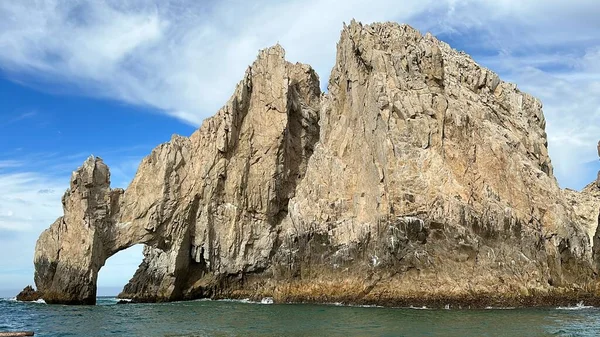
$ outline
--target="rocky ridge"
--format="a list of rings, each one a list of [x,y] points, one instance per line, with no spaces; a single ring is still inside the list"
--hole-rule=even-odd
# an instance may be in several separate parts
[[[145,243],[144,260],[121,296],[140,301],[164,301],[210,297],[272,297],[277,301],[303,301],[392,304],[538,305],[571,300],[574,295],[595,300],[597,258],[593,245],[600,205],[597,193],[562,191],[554,178],[548,151],[541,103],[429,34],[423,35],[409,26],[390,23],[361,24],[354,22],[343,28],[326,95],[320,92],[318,77],[309,65],[287,63],[279,45],[261,51],[226,105],[188,138],[177,136],[156,148],[142,162],[128,189],[110,189],[110,171],[100,158],[91,157],[73,174],[70,187],[63,198],[64,215],[39,237],[35,252],[36,284],[47,303],[95,303],[97,272],[111,255],[138,243]]]

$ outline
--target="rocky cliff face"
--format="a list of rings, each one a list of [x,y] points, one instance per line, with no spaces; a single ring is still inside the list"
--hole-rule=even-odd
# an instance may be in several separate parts
[[[590,183],[580,192],[568,189],[565,190],[565,195],[569,204],[573,206],[575,213],[577,222],[582,225],[589,239],[592,249],[592,260],[595,273],[600,273],[600,216],[599,212],[600,206],[600,179],[596,182]]]
[[[98,272],[107,258],[116,252],[111,249],[109,239],[115,229],[113,225],[119,211],[119,198],[124,190],[119,189],[111,190],[109,169],[101,160],[90,157],[71,177],[70,187],[65,193],[62,199],[64,215],[55,221],[47,230],[43,232],[37,242],[34,257],[36,286],[42,293],[47,303],[92,304],[96,302],[96,281]]]
[[[175,136],[143,160],[131,185],[125,190],[110,190],[108,169],[99,158],[90,158],[75,174],[63,201],[65,213],[39,238],[35,254],[36,284],[47,302],[93,303],[98,271],[109,256],[136,243],[145,243],[144,260],[122,294],[142,302],[211,297],[273,297],[279,301],[337,301],[384,304],[461,302],[539,304],[558,293],[581,292],[591,294],[595,285],[591,235],[598,225],[581,217],[582,212],[593,218],[594,200],[584,213],[558,187],[548,155],[544,119],[540,102],[430,35],[423,35],[408,26],[389,23],[366,25],[353,22],[343,29],[326,96],[321,94],[317,74],[307,65],[287,63],[280,45],[262,50],[226,105],[188,138]]]
[[[215,116],[209,119],[189,138],[174,136],[171,141],[158,147],[143,160],[133,181],[126,191],[110,190],[108,169],[101,159],[91,157],[74,173],[70,189],[63,198],[65,215],[41,235],[35,250],[36,286],[47,295],[49,302],[86,303],[95,302],[97,272],[107,258],[118,251],[139,243],[146,244],[145,259],[123,293],[142,301],[169,300],[200,296],[210,289],[195,284],[206,281],[211,285],[223,275],[258,272],[268,269],[278,238],[279,224],[287,212],[288,200],[294,193],[297,182],[302,179],[319,133],[318,123],[321,94],[317,75],[309,66],[285,62],[283,48],[276,46],[262,51],[237,87],[231,99]]]

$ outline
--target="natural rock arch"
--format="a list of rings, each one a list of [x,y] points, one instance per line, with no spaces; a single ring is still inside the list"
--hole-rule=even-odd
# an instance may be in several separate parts
[[[63,202],[65,213],[38,240],[35,257],[36,284],[48,302],[94,303],[97,272],[109,255],[137,243],[146,243],[145,259],[122,295],[146,302],[214,296],[245,297],[272,296],[281,301],[321,301],[399,304],[406,298],[441,303],[449,299],[497,298],[496,294],[505,294],[507,302],[488,304],[510,306],[522,303],[514,294],[545,294],[550,300],[557,286],[573,289],[593,285],[590,241],[555,180],[548,152],[541,103],[429,34],[424,36],[409,26],[390,23],[365,25],[354,22],[344,27],[326,95],[321,95],[318,77],[310,66],[285,62],[283,49],[278,45],[261,51],[226,105],[188,138],[176,136],[156,148],[142,162],[128,190],[110,189],[108,167],[98,158],[91,157],[74,174]],[[527,299],[540,304],[534,295]]]
[[[100,158],[90,157],[72,176],[70,189],[63,196],[64,215],[39,237],[35,253],[36,283],[49,302],[74,303],[94,303],[97,272],[107,258],[118,251],[139,243],[145,244],[144,259],[130,284],[125,287],[123,296],[132,297],[139,301],[171,300],[205,295],[212,289],[194,283],[209,271],[220,275],[266,269],[277,235],[275,227],[282,219],[297,182],[302,179],[310,153],[318,137],[318,110],[321,96],[318,77],[310,66],[285,62],[283,48],[278,45],[262,51],[237,87],[232,98],[214,117],[206,120],[200,129],[189,138],[177,136],[153,150],[142,162],[134,179],[126,191],[110,188],[109,170]]]
[[[64,215],[55,221],[49,229],[43,232],[37,243],[34,260],[36,285],[44,294],[44,298],[48,303],[95,304],[96,298],[98,273],[107,259],[118,252],[138,243],[145,243],[143,238],[125,237],[119,230],[119,226],[115,226],[119,215],[119,200],[124,191],[120,189],[111,190],[109,169],[102,159],[93,156],[88,158],[80,168],[73,172],[69,188],[62,198]]]

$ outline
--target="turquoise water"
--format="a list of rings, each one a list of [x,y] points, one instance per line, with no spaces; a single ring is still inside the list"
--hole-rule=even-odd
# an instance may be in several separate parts
[[[263,304],[226,301],[201,301],[155,304],[138,304],[116,305],[115,298],[100,298],[97,306],[67,306],[17,302],[13,300],[0,300],[0,331],[15,330],[34,330],[37,336],[55,337],[60,336],[171,336],[346,336],[461,336],[600,336],[600,309],[586,307],[537,309],[439,310],[400,308],[354,307],[329,305],[281,304]]]

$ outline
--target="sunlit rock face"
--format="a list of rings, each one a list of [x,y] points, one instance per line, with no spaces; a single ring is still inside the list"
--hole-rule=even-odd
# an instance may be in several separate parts
[[[98,272],[108,257],[116,252],[109,244],[115,228],[114,224],[119,212],[119,199],[124,190],[119,189],[111,190],[109,169],[100,158],[89,157],[84,163],[71,177],[70,187],[65,193],[62,199],[64,215],[56,220],[47,230],[43,232],[37,242],[34,257],[36,286],[47,303],[92,304],[96,302],[96,283]]]
[[[541,103],[429,34],[424,36],[409,26],[390,23],[366,25],[354,22],[343,28],[326,95],[320,92],[318,77],[309,65],[287,63],[279,45],[261,51],[226,105],[188,138],[175,136],[143,160],[131,185],[125,190],[110,190],[108,169],[99,158],[90,158],[75,173],[63,201],[65,213],[39,238],[35,253],[36,284],[48,303],[94,303],[98,271],[109,256],[136,243],[145,243],[144,260],[121,295],[140,301],[164,301],[205,297],[273,297],[277,301],[309,301],[396,304],[417,298],[424,302],[467,301],[487,297],[490,302],[519,301],[536,304],[558,291],[589,291],[595,283],[590,228],[577,213],[557,184],[549,157]]]
[[[110,189],[108,169],[101,159],[91,157],[73,175],[70,189],[63,198],[65,215],[40,236],[36,250],[36,285],[47,295],[50,302],[73,303],[95,303],[97,272],[107,258],[118,251],[139,243],[145,243],[144,260],[131,282],[125,288],[125,294],[141,301],[172,300],[204,293],[204,287],[194,286],[200,281],[215,276],[257,272],[268,269],[278,236],[279,224],[287,212],[288,199],[294,194],[296,183],[302,179],[319,133],[318,121],[321,95],[318,76],[309,66],[286,62],[280,45],[262,51],[237,87],[233,96],[215,116],[209,119],[189,138],[174,136],[171,141],[158,147],[143,160],[133,181],[126,191]]]

